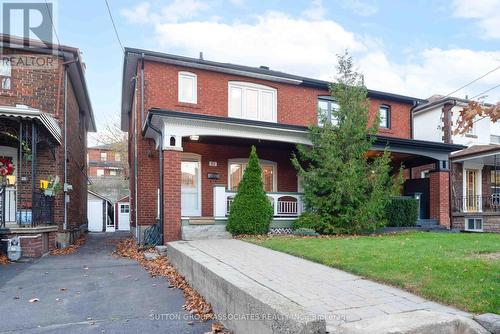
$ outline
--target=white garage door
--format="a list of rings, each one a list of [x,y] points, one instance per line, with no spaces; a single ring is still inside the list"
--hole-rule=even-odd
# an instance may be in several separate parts
[[[88,201],[88,230],[91,232],[102,232],[103,230],[103,202],[101,201]]]

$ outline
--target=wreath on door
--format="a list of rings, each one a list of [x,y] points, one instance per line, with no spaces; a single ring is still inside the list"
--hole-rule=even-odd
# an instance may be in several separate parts
[[[12,162],[12,158],[6,157],[0,157],[0,174],[1,176],[5,176],[12,175],[12,174],[14,171],[14,166]]]

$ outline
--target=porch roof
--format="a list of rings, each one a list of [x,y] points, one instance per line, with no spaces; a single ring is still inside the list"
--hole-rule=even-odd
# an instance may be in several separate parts
[[[22,106],[18,106],[14,107],[10,106],[0,106],[0,117],[17,118],[34,120],[38,120],[47,130],[51,135],[57,142],[58,144],[62,144],[62,134],[61,129],[57,121],[54,117],[49,114],[33,108]]]
[[[148,111],[148,119],[154,126],[163,131],[165,147],[168,145],[166,136],[176,135],[180,137],[186,137],[192,135],[248,138],[309,145],[311,144],[308,135],[308,127],[235,118],[190,113],[164,109],[153,108]],[[411,139],[390,137],[378,135],[374,135],[375,140],[372,149],[381,151],[388,147],[391,152],[407,153],[431,158],[437,160],[447,160],[450,153],[466,148],[460,145]],[[149,127],[146,121],[143,130],[143,135],[150,138],[158,139],[154,132]]]
[[[496,165],[500,164],[500,145],[494,144],[487,145],[474,145],[470,147],[452,154],[451,158],[453,162],[458,162],[471,161],[477,162],[488,165]]]

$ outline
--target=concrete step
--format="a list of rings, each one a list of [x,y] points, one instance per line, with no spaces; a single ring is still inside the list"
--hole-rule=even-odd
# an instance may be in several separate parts
[[[225,225],[186,225],[182,227],[182,240],[193,240],[216,239],[228,239],[232,238],[231,234],[226,231]]]
[[[192,225],[214,225],[215,223],[215,221],[213,217],[189,217],[189,224]]]
[[[417,226],[426,227],[435,226],[439,226],[438,221],[434,219],[419,219],[416,224]]]

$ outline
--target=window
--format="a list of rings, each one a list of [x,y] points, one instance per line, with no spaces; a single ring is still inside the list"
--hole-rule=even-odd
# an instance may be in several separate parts
[[[9,59],[7,58],[2,58],[0,61],[0,72],[1,88],[4,90],[10,90],[11,88],[11,63]]]
[[[116,162],[120,162],[121,161],[121,157],[120,153],[115,153],[115,160]]]
[[[197,78],[196,74],[188,72],[179,72],[178,77],[178,102],[190,103],[197,104]]]
[[[430,170],[425,170],[421,171],[421,178],[429,178],[430,174]]]
[[[380,124],[379,122],[380,127],[385,128],[390,128],[390,107],[386,105],[381,105],[379,108],[379,112]]]
[[[229,161],[229,175],[228,180],[229,186],[228,188],[232,191],[237,191],[238,186],[242,178],[248,162],[248,159],[238,159]],[[271,192],[276,191],[276,184],[277,180],[276,171],[277,167],[276,163],[270,161],[260,160],[260,163],[262,171],[262,177],[264,189],[267,192]]]
[[[120,213],[129,213],[130,209],[128,204],[121,204],[120,207]]]
[[[100,155],[100,160],[104,162],[107,161],[107,153],[105,152],[101,152]]]
[[[491,188],[491,194],[495,194],[496,196],[500,197],[500,169],[498,170],[491,170],[491,182],[490,180]]]
[[[468,218],[467,217],[466,222],[465,230],[472,231],[482,231],[483,227],[483,222],[482,218]]]
[[[117,171],[115,170],[110,170],[109,173],[110,176],[117,176]]]
[[[277,122],[277,93],[276,89],[262,85],[240,82],[229,82],[228,87],[228,113],[230,117],[264,121],[269,122]]]
[[[319,98],[318,101],[318,126],[322,126],[324,121],[330,122],[333,125],[337,125],[338,121],[334,115],[332,114],[333,112],[338,110],[339,106],[337,102],[331,99],[331,98],[326,97],[324,98]]]
[[[500,144],[500,136],[498,135],[491,135],[490,138],[490,142],[494,144]]]
[[[104,176],[104,169],[97,169],[96,174],[99,178],[100,177]]]

